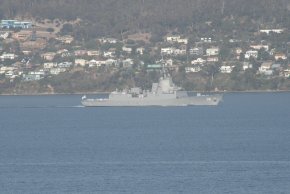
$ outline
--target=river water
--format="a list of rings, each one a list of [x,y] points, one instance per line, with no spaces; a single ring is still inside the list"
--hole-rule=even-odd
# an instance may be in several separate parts
[[[185,107],[101,108],[85,108],[80,105],[80,95],[28,96],[0,96],[0,193],[135,193],[272,193],[290,193],[290,93],[234,93],[225,95],[223,103],[216,107],[199,106]]]

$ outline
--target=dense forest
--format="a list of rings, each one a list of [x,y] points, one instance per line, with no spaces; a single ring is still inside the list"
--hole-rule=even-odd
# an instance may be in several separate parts
[[[245,24],[255,21],[259,23],[281,25],[282,27],[290,25],[290,4],[289,0],[157,0],[159,1],[151,0],[81,0],[18,0],[0,0],[0,19],[4,19],[17,17],[33,17],[37,19],[54,19],[73,20],[79,17],[83,21],[76,32],[85,37],[101,36],[109,34],[114,35],[129,31],[133,31],[146,30],[156,34],[160,34],[177,29],[182,32],[190,30],[195,31],[202,32],[200,24],[208,21],[212,22],[212,25],[217,31],[220,26],[223,29],[228,29],[220,23],[230,18],[233,22],[238,18],[239,22],[235,24],[231,23],[230,28],[240,28]],[[244,26],[248,29],[252,26]]]

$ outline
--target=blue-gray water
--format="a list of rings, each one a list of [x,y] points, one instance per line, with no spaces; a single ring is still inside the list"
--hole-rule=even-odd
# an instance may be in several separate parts
[[[225,94],[223,103],[216,107],[124,108],[85,108],[80,106],[80,95],[34,96],[0,96],[0,193],[134,193],[271,193],[290,193],[290,93],[241,93],[239,94]]]

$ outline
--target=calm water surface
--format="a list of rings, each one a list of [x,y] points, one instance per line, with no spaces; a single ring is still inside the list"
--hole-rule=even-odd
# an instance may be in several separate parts
[[[242,93],[240,94],[225,94],[223,103],[216,107],[196,107],[98,108],[85,108],[80,105],[80,95],[32,96],[0,96],[0,193],[182,193],[290,193],[290,93]]]

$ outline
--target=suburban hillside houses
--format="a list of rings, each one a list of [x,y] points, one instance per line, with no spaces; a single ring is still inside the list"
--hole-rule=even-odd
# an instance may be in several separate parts
[[[275,77],[288,78],[290,73],[289,63],[289,56],[287,44],[280,47],[270,41],[252,40],[229,39],[221,41],[213,35],[205,37],[195,37],[191,34],[169,34],[164,36],[161,42],[140,41],[135,33],[134,40],[128,39],[120,39],[112,37],[101,37],[87,42],[79,41],[71,34],[54,34],[50,32],[50,36],[46,36],[48,32],[33,28],[32,22],[12,20],[2,20],[0,24],[0,79],[7,79],[11,81],[20,80],[25,82],[36,81],[49,77],[51,80],[55,76],[60,76],[64,73],[68,72],[72,72],[76,69],[81,69],[87,72],[94,70],[100,70],[108,72],[123,69],[131,69],[138,73],[142,68],[148,72],[160,70],[164,64],[172,71],[178,72],[182,71],[191,76],[203,73],[208,70],[208,66],[216,66],[218,73],[228,75],[239,70],[241,74],[252,70],[257,76]],[[253,37],[261,34],[265,37],[269,36],[273,33],[280,34],[286,33],[288,29],[268,29],[260,30],[253,34]],[[16,28],[20,29],[16,31],[10,30]]]

